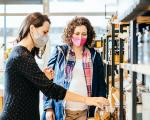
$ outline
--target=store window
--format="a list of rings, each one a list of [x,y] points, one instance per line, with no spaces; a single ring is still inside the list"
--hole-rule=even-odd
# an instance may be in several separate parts
[[[126,13],[123,12],[128,11],[130,10],[130,8],[135,7],[136,4],[134,2],[137,0],[128,0],[122,1],[124,0],[119,0],[118,9],[118,16],[122,16]]]
[[[43,5],[6,5],[6,13],[26,13],[39,12],[43,12]]]
[[[2,16],[0,16],[0,57],[1,55],[0,60],[0,86],[3,82],[4,74],[3,76],[4,68],[4,56],[3,58],[4,50],[4,42],[3,33],[4,21],[4,17]]]
[[[95,1],[91,0],[50,0],[49,2],[50,10],[49,8],[50,13],[63,13],[61,12],[69,13],[76,12],[74,13],[78,12],[81,13],[85,12],[83,13],[98,12],[104,12],[105,10],[105,4],[117,4],[117,2],[116,2],[117,0],[102,0],[104,1],[100,0],[93,0]],[[111,11],[106,11],[109,12],[115,12],[114,8],[113,10],[112,8]]]
[[[7,35],[6,46],[7,50],[8,48],[12,48],[14,46],[16,37],[17,37],[18,31],[20,26],[22,22],[25,17],[26,16],[6,16],[6,26],[7,24],[6,29]]]
[[[0,5],[0,13],[3,13],[4,11],[4,5]]]
[[[7,60],[13,46],[14,46],[16,37],[17,35],[18,29],[20,25],[22,20],[23,20],[24,16],[6,16],[6,29],[4,29],[4,16],[1,16],[0,19],[0,24],[1,22],[0,27],[0,56],[1,54],[0,61],[0,84],[3,84],[4,82],[4,74],[5,64]],[[4,36],[4,30],[6,33],[6,43],[5,45]],[[5,46],[6,50],[4,48]]]
[[[62,37],[64,29],[67,25],[69,21],[73,19],[76,16],[50,16],[51,23],[50,34],[50,43],[51,53],[56,45],[60,45],[63,44],[63,40]],[[100,39],[103,34],[105,33],[106,29],[105,30],[106,26],[105,26],[107,21],[106,21],[104,17],[98,16],[83,16],[89,19],[96,32],[96,39]]]
[[[4,79],[4,74],[5,64],[13,46],[16,44],[16,41],[15,41],[18,34],[18,31],[21,24],[28,13],[37,12],[43,12],[43,6],[42,4],[36,5],[20,5],[22,4],[16,5],[6,5],[6,13],[10,16],[6,16],[6,19],[4,19],[4,10],[5,6],[1,4],[0,7],[0,39],[0,55],[3,57],[0,57],[0,86],[2,85],[3,87]],[[6,33],[6,41],[4,39],[5,39],[4,35],[5,37],[4,30]],[[6,28],[4,28],[4,23],[6,22]],[[6,48],[4,51],[4,43],[6,42],[5,47]],[[38,61],[38,63],[41,63],[41,61]],[[7,20],[5,21],[3,20]]]

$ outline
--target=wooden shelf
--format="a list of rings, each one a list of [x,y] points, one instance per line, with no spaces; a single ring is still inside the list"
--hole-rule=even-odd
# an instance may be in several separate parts
[[[119,17],[119,21],[126,22],[127,22],[136,18],[137,16],[142,15],[146,12],[150,10],[150,0],[139,0],[138,4],[136,1],[128,10],[121,14],[120,13],[118,19]]]
[[[148,75],[150,75],[150,64],[146,65],[147,64],[131,64],[121,63],[120,66],[121,68],[132,71],[143,74]]]
[[[126,24],[127,25],[130,23],[128,22],[120,22],[121,26],[122,24],[125,25]]]
[[[141,16],[137,17],[137,23],[146,23],[150,24],[150,16]]]

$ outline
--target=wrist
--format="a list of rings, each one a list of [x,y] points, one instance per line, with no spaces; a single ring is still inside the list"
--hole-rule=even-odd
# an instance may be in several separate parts
[[[88,97],[84,96],[83,99],[83,103],[87,104],[87,101]]]
[[[47,111],[52,111],[53,109],[52,108],[48,108],[48,109],[45,110]]]

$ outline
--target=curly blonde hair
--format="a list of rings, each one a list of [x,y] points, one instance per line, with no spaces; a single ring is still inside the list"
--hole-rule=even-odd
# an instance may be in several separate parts
[[[63,42],[71,46],[72,46],[73,42],[72,44],[72,40],[71,40],[74,33],[74,31],[77,26],[81,26],[82,25],[86,26],[87,30],[87,41],[85,45],[85,46],[90,47],[92,47],[93,42],[96,35],[96,34],[90,22],[87,18],[83,17],[76,17],[70,21],[67,26],[68,27],[64,29],[63,38]]]

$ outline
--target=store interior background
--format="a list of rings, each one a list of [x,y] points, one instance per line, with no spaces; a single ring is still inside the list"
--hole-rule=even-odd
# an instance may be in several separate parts
[[[102,36],[106,33],[109,26],[108,26],[111,18],[116,15],[124,15],[124,11],[128,10],[135,1],[141,1],[139,0],[0,0],[0,96],[4,95],[3,94],[4,84],[4,76],[5,64],[12,47],[16,44],[15,40],[17,36],[19,27],[21,24],[23,20],[29,13],[36,12],[40,12],[48,15],[51,21],[51,25],[49,35],[49,41],[48,41],[46,50],[42,59],[40,59],[36,58],[37,62],[41,69],[43,69],[47,65],[50,55],[53,50],[53,48],[57,45],[63,44],[62,41],[62,37],[63,31],[69,21],[76,16],[83,16],[88,18],[92,24],[95,30],[97,35],[95,40],[101,40]],[[42,93],[41,95],[40,112],[41,114],[42,112]],[[118,20],[114,21],[114,22],[118,23],[119,21]],[[149,81],[149,85],[150,87],[150,83]]]
[[[96,39],[100,39],[102,35],[106,32],[106,26],[109,19],[112,15],[116,13],[118,1],[116,0],[64,0],[0,0],[0,92],[1,96],[3,94],[4,84],[4,72],[6,59],[4,53],[4,52],[8,52],[9,53],[10,48],[12,48],[15,44],[15,39],[17,35],[19,27],[21,23],[27,14],[34,12],[40,12],[44,13],[48,15],[51,21],[51,26],[49,34],[50,39],[49,40],[45,54],[43,58],[44,59],[36,59],[41,69],[46,66],[47,63],[52,50],[56,45],[61,44],[62,44],[62,34],[64,29],[69,21],[70,20],[76,16],[84,16],[88,18],[91,22],[97,34]],[[42,112],[42,102],[40,106]],[[41,99],[42,101],[42,96]]]
[[[90,20],[96,31],[97,36],[96,37],[97,40],[101,38],[102,35],[106,32],[106,28],[107,22],[112,15],[116,13],[118,1],[116,0],[63,0],[13,0],[0,0],[0,56],[1,54],[0,61],[0,84],[2,87],[4,82],[3,77],[3,73],[5,60],[4,59],[3,54],[5,50],[9,50],[15,43],[14,41],[17,35],[18,30],[21,23],[27,14],[38,11],[43,13],[48,14],[52,24],[50,30],[49,34],[50,39],[48,44],[47,45],[48,51],[46,51],[46,58],[42,60],[38,60],[38,62],[42,67],[44,63],[47,63],[47,60],[54,46],[58,44],[62,44],[62,38],[61,38],[64,28],[71,19],[76,16],[84,16],[88,18]]]

